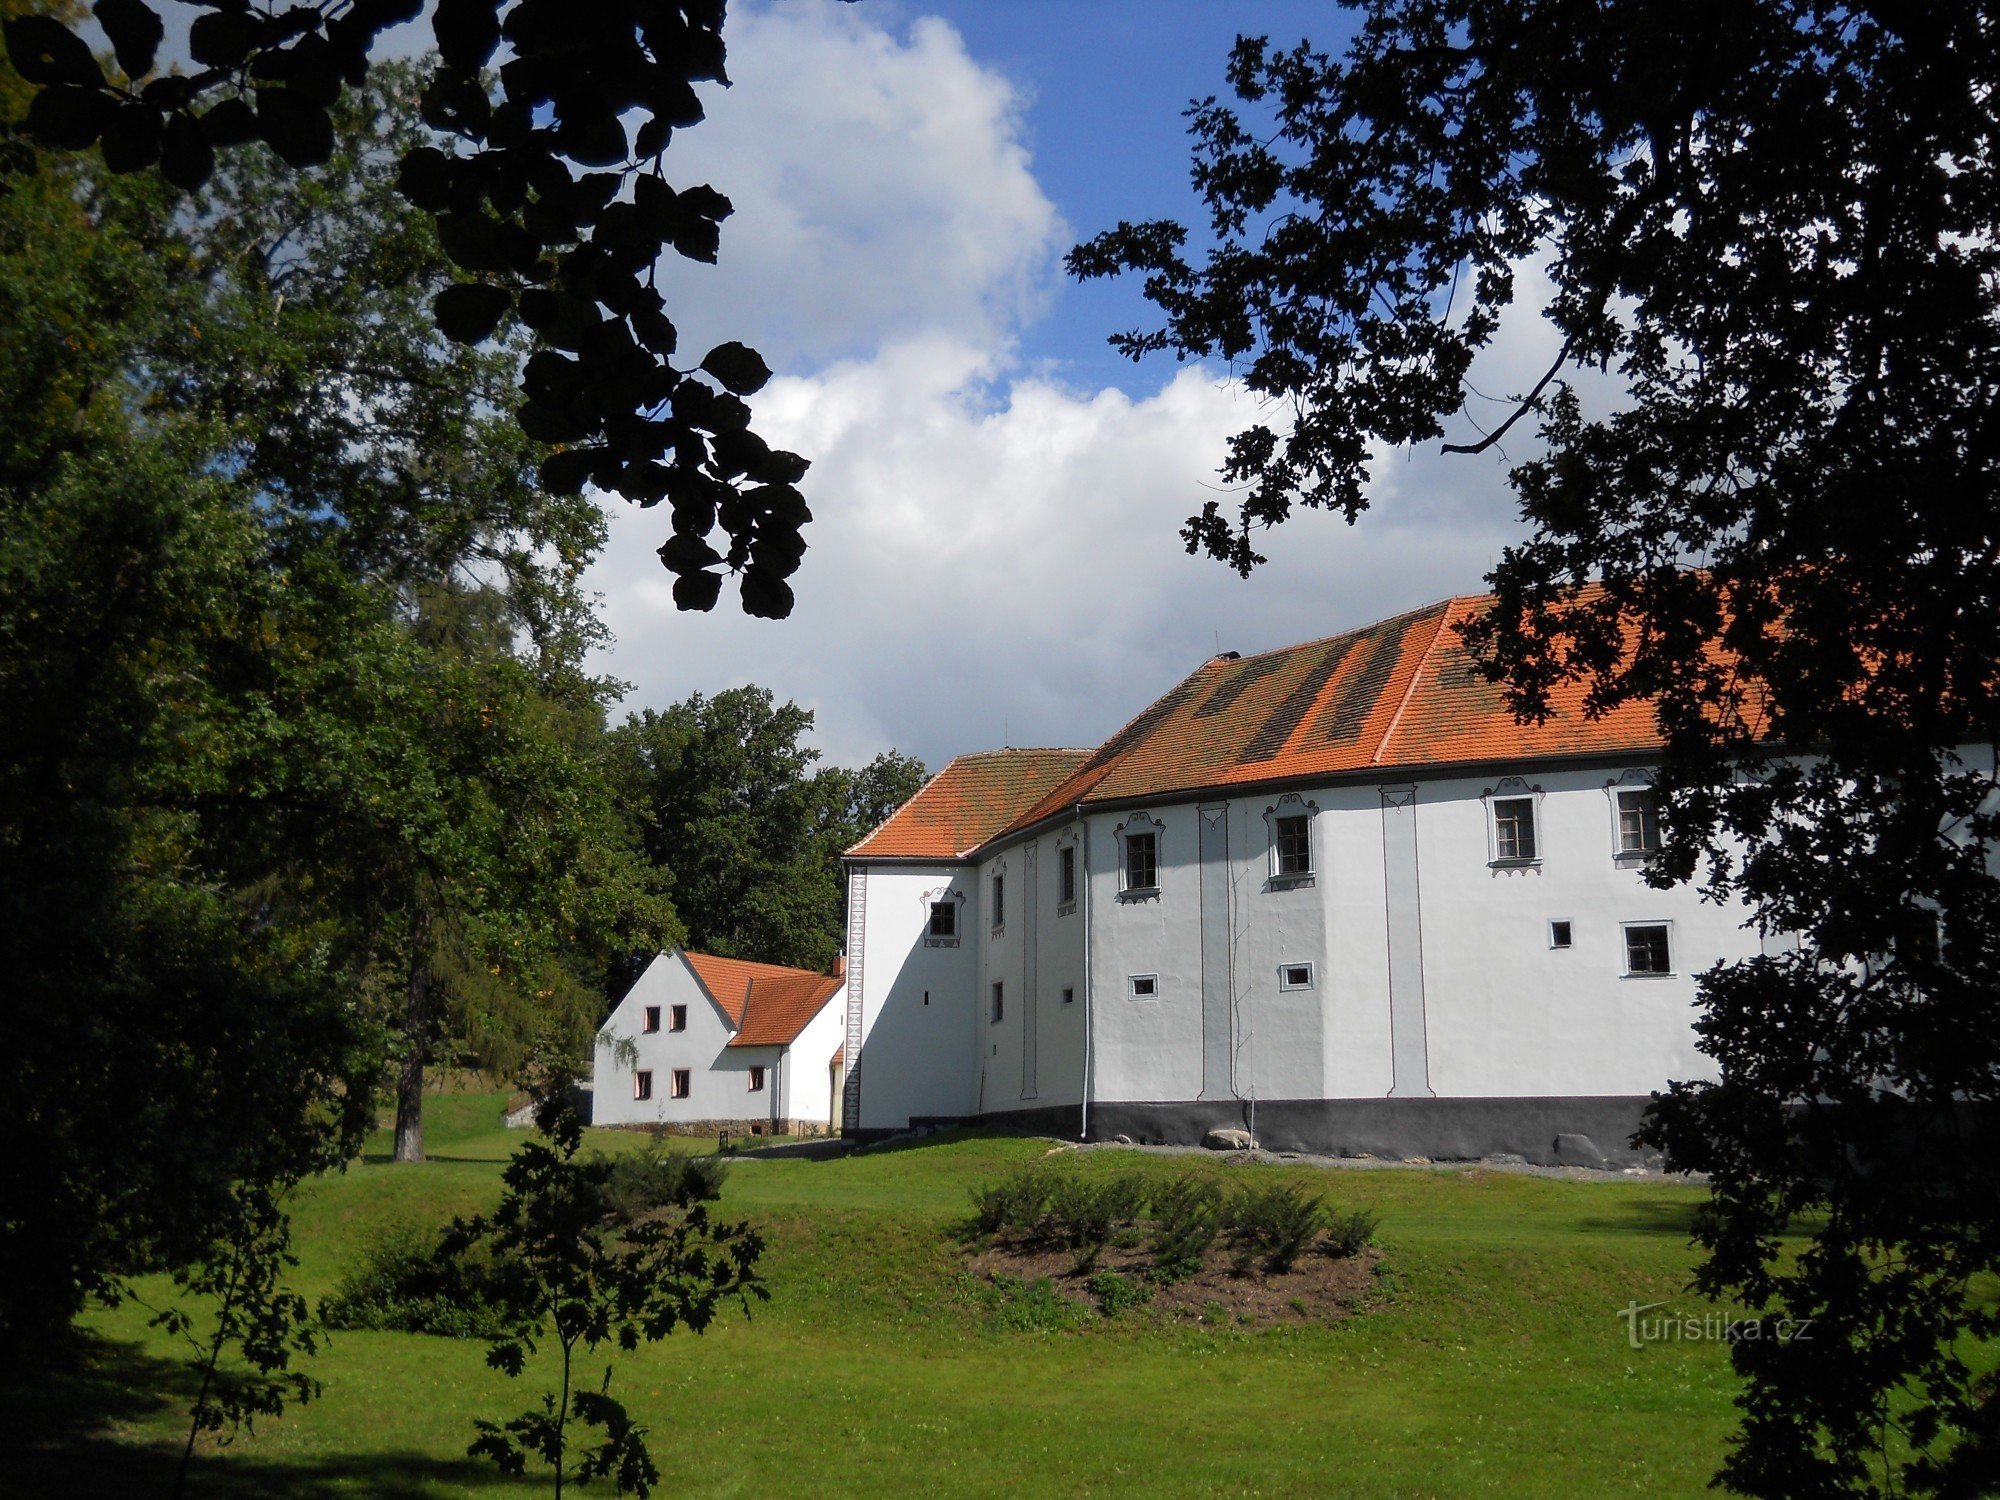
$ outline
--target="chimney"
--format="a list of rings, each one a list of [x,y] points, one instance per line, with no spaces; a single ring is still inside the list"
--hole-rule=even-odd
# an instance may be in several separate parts
[[[846,973],[847,960],[844,952],[836,956],[833,964],[832,973],[834,977],[844,977]]]

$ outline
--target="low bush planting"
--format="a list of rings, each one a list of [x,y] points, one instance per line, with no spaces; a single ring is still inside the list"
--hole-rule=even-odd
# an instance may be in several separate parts
[[[1127,1310],[1144,1305],[1152,1300],[1154,1289],[1143,1282],[1134,1280],[1115,1271],[1103,1270],[1091,1276],[1086,1285],[1104,1317],[1114,1317]]]
[[[1332,1212],[1326,1219],[1324,1246],[1326,1253],[1336,1258],[1344,1258],[1356,1255],[1372,1243],[1379,1224],[1377,1216],[1361,1209],[1348,1212]]]
[[[670,1206],[681,1206],[718,1200],[729,1170],[729,1163],[719,1156],[705,1156],[671,1150],[656,1140],[641,1149],[609,1157],[593,1152],[592,1169],[605,1171],[602,1189],[607,1208],[620,1220],[630,1224],[652,1210]]]
[[[1225,1227],[1236,1252],[1236,1274],[1246,1274],[1260,1257],[1269,1272],[1279,1274],[1289,1271],[1296,1260],[1318,1237],[1327,1219],[1323,1195],[1308,1195],[1303,1188],[1283,1181],[1243,1187],[1228,1201]]]
[[[396,1331],[475,1339],[495,1337],[504,1326],[500,1267],[481,1249],[450,1256],[441,1249],[441,1231],[407,1224],[389,1227],[369,1246],[359,1267],[340,1279],[320,1307],[321,1319],[330,1329]]]
[[[1041,1232],[1043,1215],[1049,1199],[1050,1183],[1046,1171],[1038,1166],[1021,1169],[993,1184],[975,1188],[971,1191],[975,1225],[980,1232],[989,1235],[1007,1232],[1033,1237]]]
[[[1146,1191],[1143,1179],[1134,1172],[1094,1181],[1072,1172],[1054,1177],[1048,1196],[1048,1230],[1050,1238],[1060,1246],[1079,1252],[1080,1264],[1090,1264],[1119,1229],[1135,1221],[1146,1207]]]
[[[1155,1189],[1152,1195],[1152,1229],[1147,1243],[1151,1259],[1149,1274],[1155,1281],[1170,1284],[1188,1279],[1199,1272],[1219,1232],[1223,1214],[1223,1192],[1213,1178],[1189,1173]]]

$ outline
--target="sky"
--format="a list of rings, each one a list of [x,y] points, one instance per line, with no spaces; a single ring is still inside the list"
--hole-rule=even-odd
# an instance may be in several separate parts
[[[675,187],[709,181],[734,200],[717,267],[674,264],[669,301],[687,350],[735,337],[756,346],[778,374],[753,401],[758,432],[814,461],[802,487],[814,514],[789,620],[744,617],[729,587],[712,614],[676,613],[656,553],[667,517],[606,499],[610,543],[589,576],[616,640],[597,665],[631,685],[624,712],[753,682],[816,713],[815,744],[832,763],[854,765],[892,747],[940,768],[952,755],[1001,746],[1095,745],[1219,649],[1248,653],[1332,634],[1455,593],[1472,592],[1520,528],[1501,460],[1404,451],[1378,454],[1369,511],[1351,528],[1336,516],[1302,510],[1261,547],[1273,560],[1248,579],[1182,550],[1180,524],[1214,495],[1226,437],[1258,414],[1224,369],[1157,357],[1134,366],[1105,347],[1106,335],[1152,321],[1132,279],[1078,286],[1060,268],[1069,246],[1120,221],[1196,214],[1183,112],[1191,98],[1225,91],[1225,57],[1239,30],[1338,49],[1350,17],[1322,3],[891,0],[736,0],[726,30],[732,87],[705,91],[709,120],[677,136],[667,159]],[[1525,388],[1546,365],[1554,345],[1537,319],[1512,320],[1472,373],[1481,390]],[[1521,302],[1537,306],[1530,268]]]

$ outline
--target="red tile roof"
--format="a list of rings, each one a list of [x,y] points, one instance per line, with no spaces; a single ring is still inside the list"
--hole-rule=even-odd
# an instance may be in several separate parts
[[[847,853],[854,857],[951,857],[969,851],[1005,829],[1093,754],[1089,749],[1010,749],[962,755],[951,761],[912,798]]]
[[[1072,765],[1006,819],[993,816],[1011,797],[989,796],[977,817],[967,815],[968,783],[996,776],[995,757],[961,756],[850,855],[961,855],[1002,834],[1031,825],[1079,803],[1147,799],[1252,783],[1362,771],[1413,771],[1436,766],[1652,751],[1660,745],[1650,704],[1632,702],[1596,719],[1584,718],[1582,684],[1569,684],[1552,693],[1553,716],[1538,727],[1515,722],[1499,686],[1482,678],[1455,627],[1489,607],[1487,595],[1448,600],[1340,635],[1245,658],[1212,658],[1092,752],[996,752],[994,756],[1043,755],[1042,773],[1072,756]],[[1017,776],[1005,783],[1012,795],[1033,778]]]
[[[724,1011],[735,1031],[729,1046],[789,1046],[845,982],[841,976],[819,974],[800,969],[683,951],[683,955],[706,991]]]

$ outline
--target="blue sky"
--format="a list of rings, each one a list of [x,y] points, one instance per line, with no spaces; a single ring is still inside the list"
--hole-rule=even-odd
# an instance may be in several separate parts
[[[1224,92],[1225,56],[1239,29],[1337,49],[1351,17],[1325,4],[974,4],[967,0],[737,0],[727,30],[733,88],[708,92],[709,120],[677,136],[668,163],[676,187],[709,180],[735,201],[716,266],[662,266],[686,349],[737,337],[757,346],[778,373],[754,403],[760,432],[815,461],[803,487],[814,512],[791,620],[750,621],[730,604],[698,617],[675,612],[656,557],[664,517],[607,501],[611,542],[590,576],[618,642],[601,665],[632,685],[628,709],[756,681],[816,712],[820,748],[844,764],[894,746],[938,767],[953,754],[999,745],[1096,744],[1217,650],[1256,651],[1329,635],[1455,593],[1473,592],[1519,528],[1499,457],[1445,459],[1433,451],[1378,454],[1370,512],[1356,525],[1304,512],[1269,540],[1272,562],[1248,581],[1181,548],[1180,524],[1211,497],[1229,433],[1267,417],[1221,369],[1158,357],[1134,367],[1104,347],[1107,333],[1150,321],[1135,283],[1074,285],[1060,268],[1071,244],[1122,219],[1196,215],[1183,111],[1192,96]],[[1508,324],[1472,374],[1480,389],[1521,389],[1545,368],[1555,345],[1533,315]],[[1537,278],[1524,267],[1520,290],[1532,304]]]

